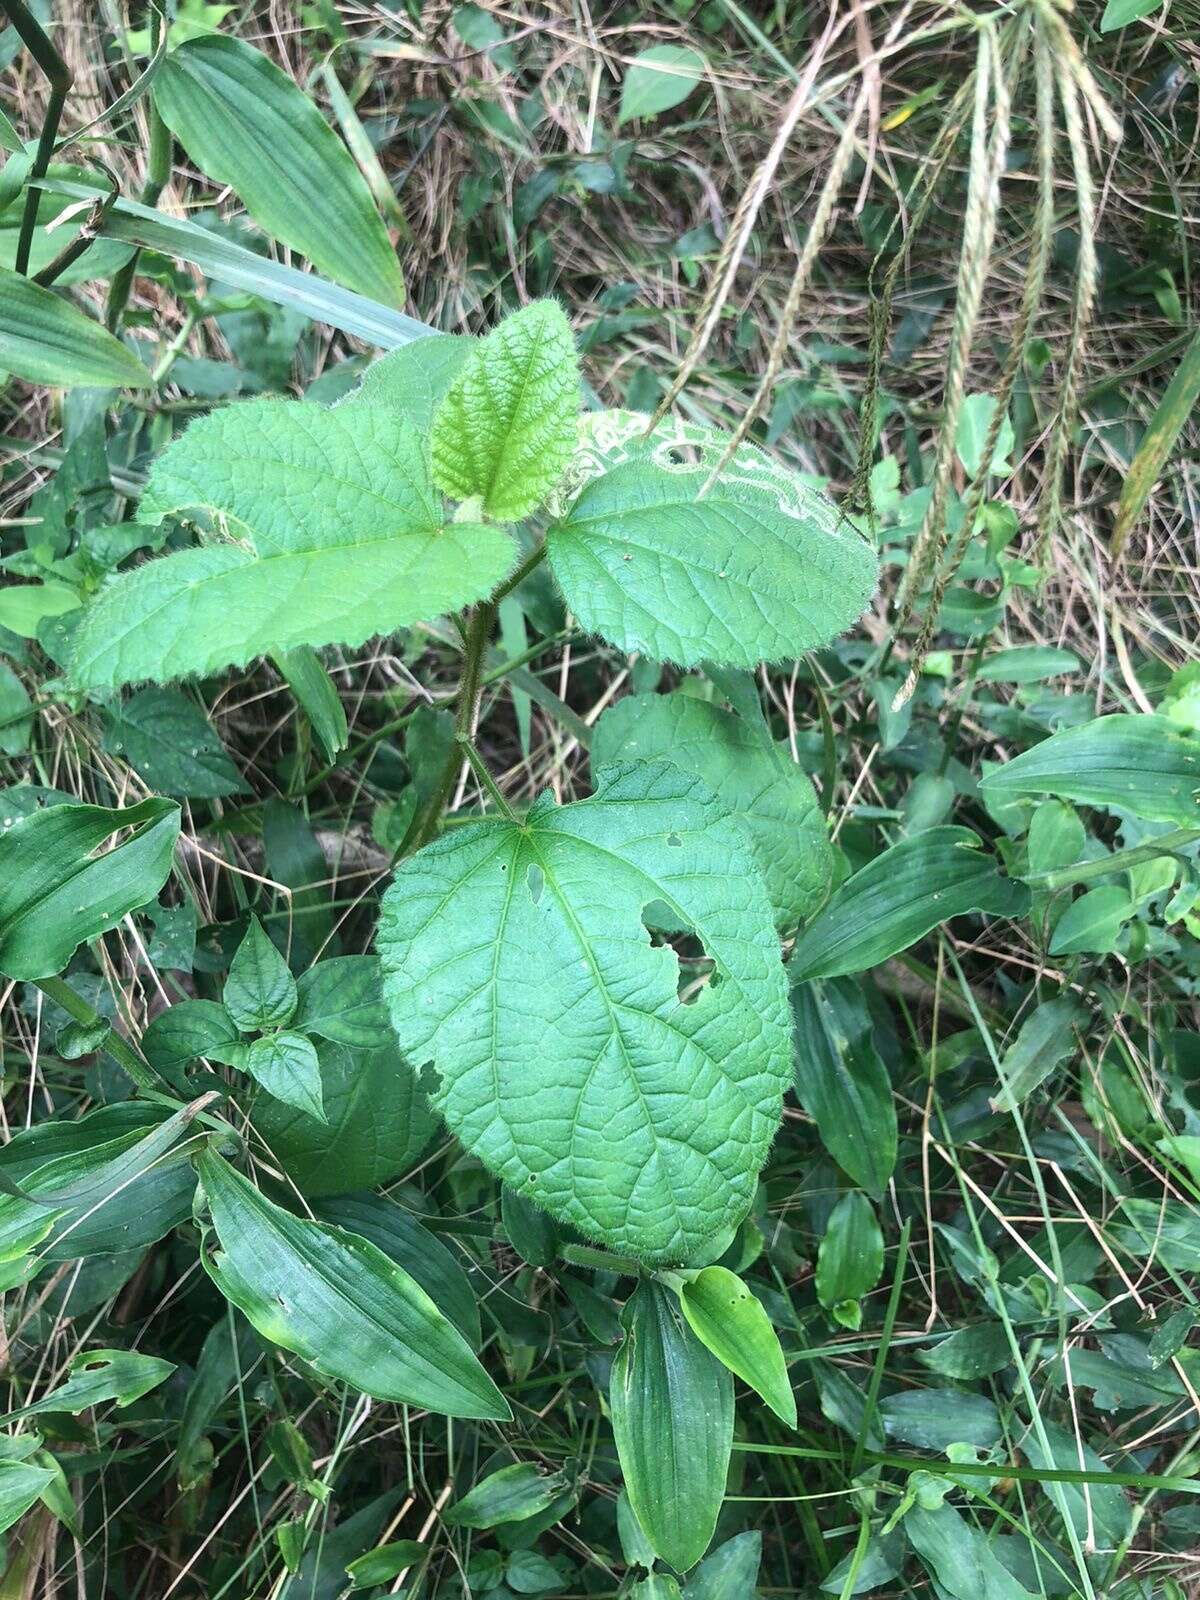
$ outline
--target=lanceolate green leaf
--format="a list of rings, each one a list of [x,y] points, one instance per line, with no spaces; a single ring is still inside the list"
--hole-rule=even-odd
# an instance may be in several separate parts
[[[311,1197],[369,1189],[407,1173],[432,1138],[438,1124],[391,1038],[384,1048],[356,1049],[321,1039],[316,1050],[324,1122],[297,1108],[260,1100],[253,1112],[253,1123],[272,1154],[303,1194]]]
[[[0,1533],[4,1532],[23,1516],[55,1479],[55,1471],[27,1462],[0,1460]]]
[[[819,1248],[815,1284],[818,1299],[840,1324],[857,1330],[861,1323],[861,1312],[858,1303],[878,1282],[884,1263],[884,1242],[876,1213],[869,1200],[857,1190],[842,1196],[831,1213]]]
[[[609,1398],[614,1436],[629,1501],[651,1546],[662,1559],[684,1572],[702,1557],[711,1541],[724,1493],[732,1443],[734,1412],[732,1379],[727,1368],[703,1346],[687,1326],[667,1290],[654,1282],[644,1282],[638,1287],[625,1310],[626,1337],[613,1364]]]
[[[630,64],[625,74],[618,117],[618,126],[639,118],[652,118],[682,103],[701,80],[705,70],[705,59],[697,51],[685,46],[662,44],[641,51]]]
[[[796,1404],[779,1340],[762,1305],[750,1289],[730,1270],[714,1264],[685,1279],[679,1288],[680,1303],[686,1320],[700,1341],[729,1369],[752,1387],[788,1427],[796,1427]]]
[[[91,1349],[81,1353],[72,1361],[71,1374],[62,1385],[20,1410],[19,1415],[26,1417],[56,1412],[78,1416],[85,1409],[112,1400],[120,1407],[130,1404],[163,1383],[175,1369],[174,1363],[134,1351],[117,1349]]]
[[[790,966],[796,981],[862,972],[906,948],[947,919],[970,910],[1011,918],[1027,910],[1030,896],[1023,885],[1000,875],[995,861],[970,829],[945,825],[926,830],[887,849],[846,881],[804,930],[794,947]]]
[[[399,265],[364,179],[352,157],[310,101],[271,60],[238,38],[216,34],[186,41],[165,58],[152,90],[158,111],[197,165],[215,182],[232,186],[253,217],[271,234],[296,249],[336,280],[391,307],[404,304],[404,285]]]
[[[196,1164],[210,1208],[217,1241],[205,1247],[202,1260],[213,1281],[267,1339],[301,1356],[320,1372],[381,1399],[399,1401],[456,1416],[509,1420],[509,1407],[459,1333],[409,1274],[363,1238],[296,1218],[272,1203],[214,1152],[206,1150]]]
[[[247,929],[231,961],[223,994],[224,1007],[241,1030],[247,1032],[285,1026],[296,1012],[298,1000],[297,985],[284,960],[256,916],[252,916]]]
[[[531,1461],[502,1468],[486,1477],[444,1513],[443,1520],[450,1526],[487,1529],[504,1524],[524,1521],[546,1510],[566,1487],[566,1478],[560,1473],[548,1473]]]
[[[32,383],[56,386],[146,387],[150,382],[149,373],[135,355],[99,324],[58,295],[5,268],[0,268],[0,369]]]
[[[0,972],[13,979],[36,980],[56,974],[66,966],[78,945],[115,927],[125,916],[154,898],[168,876],[180,824],[179,806],[165,799],[151,798],[133,807],[112,809],[86,805],[55,805],[32,813],[0,833]],[[131,829],[124,841],[102,855],[96,853],[105,842],[124,829]]]
[[[872,1039],[870,1014],[856,986],[847,980],[799,983],[792,992],[795,1027],[795,1089],[802,1106],[814,1119],[821,1142],[850,1178],[877,1197],[881,1196],[895,1166],[897,1150],[897,1121],[890,1080]]]
[[[810,779],[784,748],[775,747],[759,729],[732,713],[686,694],[629,696],[604,713],[595,727],[591,755],[598,767],[616,761],[665,760],[703,779],[745,830],[781,926],[791,926],[814,910],[828,890],[833,861],[827,829]]]
[[[72,675],[85,688],[194,675],[303,645],[350,644],[455,609],[485,595],[507,571],[515,554],[511,537],[501,529],[471,524],[445,524],[420,439],[410,425],[386,408],[367,406],[332,410],[310,403],[267,400],[232,405],[195,423],[155,464],[138,514],[143,523],[199,509],[214,513],[222,540],[145,563],[115,580],[87,611],[76,634]]]
[[[778,1120],[791,1065],[783,974],[767,896],[741,832],[698,780],[664,764],[606,769],[593,799],[559,808],[543,796],[520,825],[500,819],[458,829],[402,864],[384,902],[378,938],[392,1020],[405,1054],[416,1069],[430,1063],[436,1075],[430,1098],[459,1137],[506,1181],[561,1219],[624,1250],[656,1261],[680,1260],[744,1214]],[[654,901],[695,932],[715,966],[716,981],[682,1004],[677,960],[670,948],[653,948],[641,914]]]
[[[828,642],[855,622],[870,600],[876,581],[876,556],[850,525],[839,526],[833,509],[815,492],[795,482],[787,510],[773,487],[722,477],[700,498],[708,472],[665,467],[646,460],[630,460],[589,481],[547,538],[548,558],[568,604],[582,626],[624,649],[690,667],[708,659],[741,668],[790,658]]]
[[[445,493],[462,502],[479,496],[488,515],[500,521],[515,522],[537,508],[560,479],[576,443],[580,399],[578,364],[569,323],[556,301],[537,301],[505,319],[471,351],[434,414],[431,438],[434,478]]]
[[[1146,819],[1173,822],[1181,826],[1200,825],[1200,741],[1164,717],[1116,713],[1057,733],[987,774],[981,784],[986,795],[997,800],[1011,800],[1021,796],[1050,794],[1093,805],[1117,808]]]

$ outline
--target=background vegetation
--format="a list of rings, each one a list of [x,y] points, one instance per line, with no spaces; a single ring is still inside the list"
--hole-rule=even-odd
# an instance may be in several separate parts
[[[258,46],[304,89],[351,148],[397,245],[410,315],[446,331],[483,331],[528,299],[553,294],[571,316],[594,404],[654,411],[682,371],[681,414],[750,433],[829,490],[881,544],[881,594],[852,637],[755,684],[776,736],[815,778],[846,870],[942,821],[973,826],[1011,871],[1029,863],[1032,806],[981,795],[980,774],[1051,733],[1108,712],[1159,712],[1200,729],[1195,286],[1200,170],[1195,4],[966,9],[949,4],[573,6],[180,2],[173,38],[217,28]],[[878,1113],[857,1156],[808,1092],[790,1105],[736,1257],[780,1330],[800,1411],[795,1434],[756,1401],[742,1404],[716,1564],[686,1585],[688,1600],[821,1594],[1176,1597],[1200,1591],[1198,1502],[1155,1480],[1189,1474],[1197,1445],[1200,1074],[1195,844],[1091,881],[1117,893],[1079,913],[1045,889],[1024,918],[958,917],[860,979],[835,981],[831,1014],[800,1017],[806,1047],[852,1084],[886,1070],[899,1127],[893,1168]],[[623,1508],[604,1396],[624,1291],[615,1276],[568,1270],[502,1215],[497,1184],[460,1146],[435,1138],[389,1192],[429,1221],[480,1299],[483,1358],[515,1405],[515,1425],[459,1423],[325,1387],[237,1322],[199,1267],[189,1222],[149,1248],[51,1264],[6,1295],[3,1361],[13,1414],[60,1386],[81,1351],[119,1347],[175,1364],[167,1381],[128,1403],[36,1418],[62,1476],[9,1533],[2,1595],[335,1597],[351,1583],[346,1566],[390,1541],[422,1543],[379,1569],[378,1593],[667,1597]],[[34,790],[111,806],[163,792],[184,800],[182,844],[162,903],[78,954],[69,981],[92,1009],[135,1038],[170,1001],[216,995],[253,910],[303,968],[315,955],[366,951],[394,852],[441,762],[459,651],[444,623],[327,656],[350,741],[330,757],[272,663],[124,704],[74,701],[58,692],[53,607],[30,619],[20,583],[0,594],[0,743],[6,825]],[[30,550],[68,551],[120,521],[152,457],[191,416],[235,395],[347,393],[375,352],[370,343],[165,253],[144,252],[130,281],[128,245],[108,236],[59,283],[101,318],[128,293],[121,326],[154,385],[136,393],[4,383],[0,533],[12,578],[46,577]],[[711,700],[711,683],[598,645],[535,586],[503,607],[485,731],[487,761],[511,803],[588,793],[591,731],[607,706],[674,681]],[[127,1099],[133,1086],[115,1058],[32,984],[4,989],[5,1131]],[[268,258],[290,259],[175,143],[165,168],[142,98],[80,146],[121,190]],[[154,41],[141,7],[35,4],[72,73],[63,131],[83,130],[134,83]],[[1080,830],[1078,858],[1098,862],[1163,830],[1125,811],[1062,809],[1039,826]],[[47,81],[11,31],[0,35],[6,114],[31,139],[47,115]],[[520,1460],[545,1469],[530,1506],[457,1519],[445,1512],[491,1472]],[[881,1230],[831,1291],[815,1269],[822,1242],[867,1189]],[[675,48],[675,104],[647,100],[636,58]],[[0,177],[0,263],[16,260],[21,217]],[[484,800],[468,775],[453,798],[465,814]],[[269,187],[273,150],[249,148]],[[0,1455],[31,1427],[14,1415]]]

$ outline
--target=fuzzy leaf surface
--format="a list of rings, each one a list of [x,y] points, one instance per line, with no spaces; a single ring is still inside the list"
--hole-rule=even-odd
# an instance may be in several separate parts
[[[139,511],[140,521],[155,524],[171,513],[208,511],[225,541],[167,555],[119,576],[92,604],[77,631],[72,676],[82,688],[203,674],[303,645],[349,644],[463,607],[489,592],[513,563],[514,545],[503,529],[445,522],[419,434],[389,408],[364,405],[335,411],[307,402],[263,400],[228,406],[194,423],[155,463]]]
[[[500,819],[458,829],[402,864],[384,901],[378,939],[393,1025],[414,1070],[430,1064],[438,1077],[429,1097],[458,1137],[505,1181],[565,1222],[650,1261],[679,1260],[743,1216],[777,1124],[791,1065],[783,972],[769,901],[745,838],[701,781],[663,763],[605,769],[594,798],[562,807],[542,796],[521,825]],[[680,1002],[678,960],[670,947],[653,947],[641,913],[652,903],[666,904],[677,924],[692,929],[715,964],[716,977],[687,1004]]]
[[[554,300],[537,301],[502,321],[472,352],[435,413],[431,438],[434,478],[446,494],[460,501],[480,496],[488,514],[500,521],[516,521],[532,512],[557,484],[575,448],[580,400],[578,364],[572,334],[564,313]]]
[[[752,725],[720,707],[680,693],[629,696],[603,713],[596,726],[591,757],[600,766],[614,761],[665,760],[702,778],[743,826],[763,876],[780,925],[789,927],[815,910],[827,893],[833,861],[827,829],[810,779],[783,748],[777,748]]]
[[[824,644],[851,626],[868,605],[876,583],[876,555],[850,526],[839,526],[833,509],[817,493],[795,484],[798,502],[786,509],[774,489],[723,477],[700,499],[708,474],[634,458],[589,481],[547,538],[549,561],[569,606],[583,627],[622,649],[691,667],[705,660],[745,668],[793,657]]]

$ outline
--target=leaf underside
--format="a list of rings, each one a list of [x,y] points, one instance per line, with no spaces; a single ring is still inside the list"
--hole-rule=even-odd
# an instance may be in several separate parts
[[[744,1214],[777,1124],[791,1065],[783,970],[766,892],[741,831],[699,780],[665,764],[607,768],[592,799],[562,807],[539,799],[522,825],[496,820],[457,830],[402,864],[384,901],[378,937],[393,1024],[412,1067],[433,1066],[430,1099],[462,1141],[509,1184],[581,1231],[649,1260],[680,1260]],[[651,903],[668,906],[677,924],[693,930],[716,965],[716,981],[682,1004],[677,959],[670,947],[653,947],[641,915]]]

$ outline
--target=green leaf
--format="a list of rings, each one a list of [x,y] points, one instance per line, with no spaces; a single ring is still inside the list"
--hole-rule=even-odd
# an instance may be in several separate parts
[[[743,718],[686,694],[631,695],[604,712],[595,726],[590,757],[596,765],[661,759],[701,778],[742,826],[760,868],[780,926],[791,926],[817,908],[828,890],[833,861],[826,825],[809,777],[791,758],[786,746],[777,746]]]
[[[638,118],[652,118],[681,104],[703,78],[706,65],[704,57],[692,48],[668,44],[649,47],[637,55],[625,73],[618,116],[618,127]]]
[[[297,1008],[297,986],[282,956],[273,944],[256,916],[252,916],[244,936],[230,964],[223,994],[224,1007],[243,1033],[286,1026],[291,1020]]]
[[[322,1076],[315,1047],[305,1034],[291,1029],[267,1034],[251,1043],[245,1058],[244,1070],[260,1084],[274,1099],[299,1110],[322,1124],[327,1123],[328,1118],[322,1103]]]
[[[231,186],[263,229],[304,255],[338,282],[393,307],[404,304],[404,285],[400,267],[366,183],[353,158],[300,89],[269,58],[234,36],[214,35],[189,40],[166,56],[152,91],[158,111],[200,169],[216,183]]]
[[[1123,27],[1134,21],[1150,15],[1160,7],[1162,0],[1108,0],[1100,25],[1100,33],[1106,33]]]
[[[1086,831],[1079,816],[1070,804],[1049,798],[1038,805],[1031,818],[1027,838],[1027,850],[1030,874],[1039,875],[1074,865],[1082,858],[1086,841]]]
[[[243,1312],[263,1337],[301,1356],[318,1371],[377,1398],[421,1406],[436,1412],[469,1418],[511,1420],[510,1409],[462,1337],[413,1278],[370,1243],[351,1234],[295,1218],[267,1200],[246,1180],[210,1149],[198,1157],[197,1168],[210,1208],[219,1247],[202,1252],[204,1266],[222,1293]]]
[[[1001,875],[993,858],[970,829],[941,825],[904,840],[882,852],[843,884],[797,939],[789,965],[796,981],[855,973],[873,967],[908,947],[949,918],[970,911],[1008,917],[1020,916],[1029,907],[1029,893],[1022,884]]]
[[[28,749],[33,725],[33,709],[29,694],[20,679],[6,662],[0,661],[0,752],[10,755],[22,754]]]
[[[818,1301],[843,1325],[857,1330],[861,1321],[860,1300],[875,1287],[883,1271],[884,1259],[884,1240],[874,1207],[861,1192],[852,1191],[843,1195],[831,1213],[819,1247],[815,1283]]]
[[[728,1370],[691,1333],[665,1289],[650,1281],[640,1283],[625,1310],[626,1336],[614,1361],[610,1386],[610,1405],[614,1438],[629,1500],[644,1533],[657,1555],[681,1572],[686,1571],[704,1555],[713,1535],[724,1494],[733,1435],[733,1384]]]
[[[567,1486],[563,1473],[548,1473],[533,1463],[517,1463],[489,1475],[443,1513],[441,1520],[449,1526],[486,1530],[503,1524],[524,1521],[546,1510]]]
[[[316,653],[308,646],[299,646],[276,655],[275,664],[308,719],[325,759],[330,762],[348,745],[349,737],[345,711],[336,687]]]
[[[844,979],[796,985],[792,998],[795,1027],[795,1089],[802,1106],[815,1121],[821,1142],[850,1178],[879,1199],[891,1177],[897,1154],[897,1120],[890,1079],[873,1041],[871,1017],[857,986]]]
[[[475,601],[490,591],[512,564],[514,545],[501,528],[445,523],[419,436],[386,408],[364,406],[332,411],[312,403],[262,399],[229,406],[194,423],[155,463],[139,512],[141,522],[156,523],[171,513],[207,508],[230,540],[169,554],[115,578],[88,609],[75,635],[73,677],[80,686],[94,687],[207,673],[303,645],[353,644]]]
[[[985,1450],[997,1445],[1004,1432],[995,1404],[983,1395],[946,1390],[917,1388],[890,1395],[879,1402],[879,1415],[887,1436],[924,1449],[946,1452],[955,1443],[964,1443]]]
[[[1070,904],[1056,924],[1048,948],[1052,955],[1083,953],[1107,954],[1113,950],[1122,926],[1133,915],[1135,908],[1127,889],[1119,885],[1106,885],[1088,891]]]
[[[374,1589],[388,1583],[409,1568],[418,1565],[429,1553],[429,1547],[414,1540],[401,1540],[379,1546],[346,1565],[346,1571],[351,1580],[351,1590]]]
[[[760,1301],[732,1271],[715,1264],[684,1280],[678,1293],[685,1318],[700,1341],[731,1371],[754,1389],[788,1427],[796,1427],[796,1404],[779,1340]]]
[[[228,288],[244,291],[355,335],[380,348],[389,349],[434,333],[427,324],[312,274],[288,267],[235,243],[212,230],[131,201],[117,200],[109,209],[100,228],[101,237],[126,242],[187,260]],[[45,182],[47,191],[74,199],[96,200],[96,187],[56,178]]]
[[[23,638],[36,639],[40,625],[46,619],[60,616],[79,608],[82,603],[78,592],[68,584],[53,579],[29,584],[11,585],[0,593],[0,626]]]
[[[1086,1022],[1086,1009],[1073,997],[1066,994],[1036,1007],[1024,1020],[1015,1040],[1006,1050],[1000,1062],[999,1074],[1002,1087],[991,1103],[997,1111],[1014,1111],[1062,1062],[1077,1052],[1076,1031]]]
[[[686,1600],[754,1600],[762,1553],[762,1534],[756,1530],[741,1533],[727,1540],[706,1557],[688,1578]]]
[[[506,1184],[501,1191],[501,1213],[504,1229],[513,1248],[522,1259],[533,1266],[550,1267],[556,1259],[559,1234],[554,1218]]]
[[[197,799],[219,798],[246,791],[246,786],[203,711],[182,693],[165,689],[145,689],[107,715],[103,744],[108,752],[121,756],[158,792]]]
[[[983,464],[983,448],[996,411],[996,398],[989,394],[974,394],[964,397],[957,424],[956,439],[956,452],[969,477],[974,478]],[[989,473],[996,474],[1011,470],[1009,459],[1014,446],[1015,436],[1011,421],[1005,415],[988,468]]]
[[[605,770],[594,798],[559,808],[543,795],[520,825],[499,819],[456,829],[402,864],[383,903],[378,939],[392,1019],[404,1054],[417,1069],[428,1063],[438,1076],[429,1097],[462,1141],[504,1180],[563,1221],[650,1260],[682,1260],[744,1214],[779,1118],[782,1092],[791,1072],[783,974],[769,903],[740,831],[697,780],[663,764]],[[653,948],[641,914],[656,901],[701,941],[719,979],[682,1004],[677,958],[669,947]]]
[[[1050,794],[1096,806],[1115,808],[1149,820],[1168,821],[1183,826],[1200,824],[1200,743],[1163,716],[1114,714],[1059,732],[985,775],[980,788],[989,800],[1008,801],[1021,796]]]
[[[983,682],[1031,683],[1062,675],[1071,675],[1082,671],[1082,665],[1076,653],[1065,649],[1035,645],[1024,645],[995,651],[984,657],[976,671],[976,679]]]
[[[0,1534],[14,1525],[33,1505],[57,1476],[53,1470],[29,1463],[0,1459]]]
[[[322,961],[301,974],[297,981],[298,1004],[293,1023],[296,1028],[334,1042],[361,1048],[379,1048],[391,1045],[393,1038],[382,990],[382,974],[378,958],[371,956],[343,956]]]
[[[277,1161],[304,1195],[311,1197],[371,1188],[407,1173],[431,1139],[437,1126],[411,1071],[399,1057],[393,1040],[383,1049],[353,1049],[331,1042],[322,1042],[316,1051],[324,1121],[295,1108],[259,1101],[251,1119]]]
[[[188,1000],[172,1005],[152,1019],[142,1037],[142,1050],[150,1064],[168,1076],[214,1050],[222,1051],[239,1041],[239,1030],[225,1007],[215,1002],[204,1000]]]
[[[1194,413],[1200,394],[1200,332],[1197,332],[1181,359],[1151,418],[1123,481],[1110,546],[1112,559],[1119,556],[1146,503],[1151,491],[1163,472],[1184,426]],[[1110,0],[1102,26],[1104,32],[1110,15],[1122,0]],[[1138,17],[1157,7],[1151,5],[1144,11],[1135,11]],[[1130,0],[1122,1],[1128,10]]]
[[[742,476],[724,476],[700,499],[708,472],[666,467],[635,458],[591,480],[547,536],[548,558],[569,606],[582,626],[622,649],[690,667],[707,660],[743,668],[790,658],[828,642],[856,621],[869,602],[876,583],[876,556],[816,491],[789,477],[787,498]]]
[[[103,327],[54,292],[0,266],[0,369],[32,383],[52,386],[147,387],[151,381],[148,372],[136,356]]]
[[[506,318],[487,337],[472,348],[433,416],[431,442],[434,480],[447,495],[462,502],[480,497],[486,514],[502,522],[518,521],[538,507],[559,481],[576,445],[580,397],[578,361],[568,320],[556,301],[537,301]]]
[[[346,1194],[320,1201],[315,1208],[319,1219],[367,1239],[412,1275],[474,1349],[481,1343],[480,1310],[470,1282],[457,1257],[409,1211],[382,1195]]]
[[[138,1101],[105,1106],[75,1121],[48,1121],[17,1133],[0,1152],[0,1175],[25,1190],[26,1199],[13,1194],[0,1194],[0,1259],[12,1260],[14,1239],[22,1250],[38,1245],[40,1261],[55,1262],[134,1251],[152,1244],[188,1216],[195,1182],[187,1144],[178,1143],[190,1115],[164,1116],[161,1108]],[[20,1245],[20,1236],[27,1231],[33,1236]]]
[[[23,1417],[53,1413],[63,1413],[77,1416],[85,1410],[113,1399],[119,1407],[127,1406],[163,1383],[175,1370],[175,1363],[134,1351],[115,1349],[84,1350],[71,1362],[71,1374],[63,1385],[16,1413]]]
[[[922,1563],[944,1591],[956,1600],[976,1600],[985,1595],[992,1600],[1033,1600],[1033,1596],[1009,1572],[997,1556],[987,1535],[947,1504],[931,1511],[914,1504],[905,1515],[904,1528]]]
[[[156,896],[169,874],[181,820],[178,804],[152,797],[133,807],[110,809],[87,805],[54,805],[31,813],[0,833],[0,972],[11,978],[31,981],[55,975],[67,965],[79,944],[98,937]],[[102,855],[95,852],[122,829],[131,830],[124,841]]]
[[[438,334],[432,337],[414,340],[385,356],[367,368],[358,386],[339,403],[341,407],[352,408],[362,404],[387,407],[400,414],[423,436],[429,433],[437,409],[479,342],[476,338],[460,335]]]

